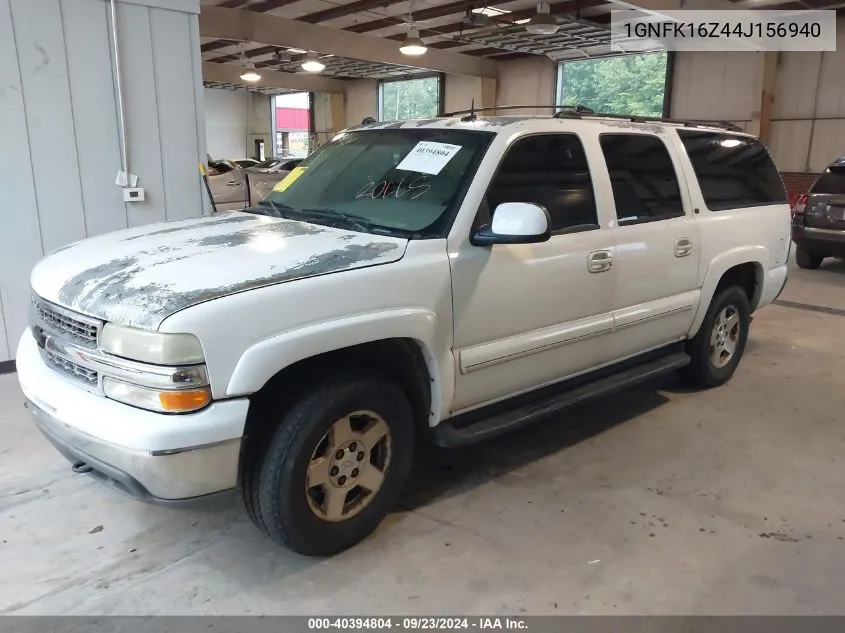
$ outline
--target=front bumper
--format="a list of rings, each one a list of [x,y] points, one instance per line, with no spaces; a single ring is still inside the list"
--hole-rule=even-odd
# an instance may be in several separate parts
[[[26,332],[19,345],[16,362],[19,380],[36,425],[45,436],[69,461],[87,465],[77,470],[86,472],[125,493],[144,501],[159,502],[186,501],[234,488],[237,484],[241,440],[249,403],[246,399],[217,402],[197,413],[180,415],[159,414],[128,406],[87,391],[45,365],[31,334]]]

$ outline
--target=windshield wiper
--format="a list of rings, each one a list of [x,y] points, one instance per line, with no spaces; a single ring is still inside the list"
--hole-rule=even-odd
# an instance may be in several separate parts
[[[363,217],[356,215],[331,209],[324,208],[322,209],[303,209],[302,214],[309,214],[321,218],[341,220],[351,227],[360,232],[384,232],[384,229],[378,231],[379,225],[375,224]]]
[[[278,203],[269,199],[264,199],[255,206],[244,210],[248,212],[282,218],[290,218],[292,214],[295,214],[295,209],[287,205]]]

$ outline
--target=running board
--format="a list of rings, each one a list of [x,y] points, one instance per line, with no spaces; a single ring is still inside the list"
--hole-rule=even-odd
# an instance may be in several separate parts
[[[464,414],[444,421],[433,430],[435,444],[445,447],[453,447],[476,443],[513,431],[588,400],[604,396],[674,371],[688,364],[691,359],[686,353],[676,352],[632,367],[628,367],[590,382],[582,383],[567,389],[565,385],[548,395],[533,398],[527,401],[521,396],[513,406],[503,409],[498,405]],[[497,409],[484,416],[485,410]]]

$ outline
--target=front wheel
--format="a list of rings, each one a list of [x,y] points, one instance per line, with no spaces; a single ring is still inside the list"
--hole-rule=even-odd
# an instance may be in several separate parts
[[[280,416],[277,429],[260,463],[247,464],[246,468],[258,470],[257,484],[258,525],[275,541],[301,554],[322,556],[334,554],[356,544],[375,529],[397,500],[410,470],[414,444],[414,428],[411,408],[403,392],[396,384],[377,372],[363,369],[336,375],[311,389]]]
[[[750,305],[744,289],[736,286],[731,286],[719,292],[714,298],[698,332],[687,344],[687,352],[691,358],[691,362],[679,372],[683,380],[694,387],[716,387],[724,384],[730,379],[739,363],[745,348],[749,331],[750,319]]]

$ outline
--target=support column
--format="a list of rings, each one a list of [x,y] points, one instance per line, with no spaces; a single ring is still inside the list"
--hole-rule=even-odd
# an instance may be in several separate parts
[[[774,95],[776,74],[779,56],[778,51],[769,51],[759,53],[760,58],[758,67],[757,82],[760,87],[760,95],[747,130],[748,132],[757,136],[765,144],[769,142],[771,135],[771,124],[772,108]]]

